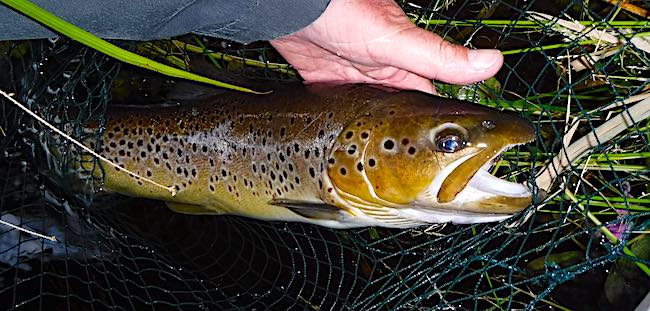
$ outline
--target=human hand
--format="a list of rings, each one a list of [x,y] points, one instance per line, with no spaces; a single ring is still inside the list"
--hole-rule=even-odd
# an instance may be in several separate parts
[[[402,89],[415,89],[430,93],[436,93],[431,79],[457,84],[473,83],[486,79],[494,75],[502,65],[504,56],[497,50],[472,50],[445,41],[440,37],[413,24],[393,0],[332,0],[323,14],[313,23],[297,32],[271,41],[271,43],[290,64],[295,67],[307,83],[322,82],[335,82],[380,84]]]

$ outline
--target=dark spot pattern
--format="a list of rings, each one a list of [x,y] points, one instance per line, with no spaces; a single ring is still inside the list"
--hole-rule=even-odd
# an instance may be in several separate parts
[[[154,113],[143,119],[138,113],[126,114],[120,118],[108,118],[104,139],[99,151],[122,167],[126,167],[135,173],[163,184],[172,185],[181,199],[185,195],[204,195],[208,193],[236,200],[245,197],[266,197],[274,197],[312,192],[311,188],[324,188],[322,175],[325,171],[331,146],[339,134],[335,123],[331,126],[322,126],[336,117],[333,112],[317,116],[286,116],[279,112],[265,114],[261,119],[250,118],[250,114],[239,114],[234,103],[211,108],[207,113],[195,113],[182,109],[174,113]],[[133,176],[134,182],[143,187],[155,187]],[[203,189],[199,191],[184,192],[189,188]],[[296,134],[300,134],[301,139],[296,139]]]

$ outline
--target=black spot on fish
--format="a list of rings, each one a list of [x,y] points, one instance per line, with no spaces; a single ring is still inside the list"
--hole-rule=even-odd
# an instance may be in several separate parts
[[[323,138],[325,133],[324,132],[323,130],[320,130],[318,134],[318,138],[321,139]]]
[[[256,164],[252,164],[252,169],[255,174],[257,171],[257,169]]]
[[[154,158],[154,163],[158,165],[159,163],[160,165],[160,160],[158,158]]]
[[[353,155],[357,150],[357,146],[353,144],[353,145],[350,146],[347,151],[348,154]]]
[[[221,173],[223,177],[226,177],[227,176],[227,172],[226,171],[222,169]]]
[[[408,153],[412,155],[415,154],[416,150],[416,148],[414,147],[409,147],[408,152]]]
[[[340,170],[341,175],[345,176],[347,172],[347,170],[343,167],[341,167]]]
[[[141,151],[140,155],[142,158],[146,158],[146,152],[145,151]]]
[[[333,165],[334,163],[335,165],[335,159],[333,158],[329,158],[328,161],[328,163]]]
[[[305,150],[304,154],[306,159],[308,159],[310,155],[310,150]]]
[[[293,166],[290,162],[290,164],[288,164],[288,167],[289,171],[293,171]]]
[[[294,145],[294,150],[296,153],[300,151],[300,148],[298,144],[296,142]]]
[[[409,139],[407,138],[403,138],[401,142],[403,146],[404,145],[408,145],[409,143]]]
[[[300,184],[300,180],[299,177],[295,177],[295,180],[296,184]]]
[[[362,170],[363,172],[363,164],[360,162],[358,162],[357,165],[357,170],[361,172]]]
[[[383,147],[387,150],[391,150],[393,149],[395,145],[394,141],[393,141],[389,139],[384,142]]]
[[[125,152],[122,148],[121,150],[119,150],[118,154],[121,156],[125,156]]]
[[[375,159],[371,159],[373,158],[369,159],[368,163],[370,167],[374,167],[376,164],[376,163]]]
[[[177,174],[181,174],[182,172],[182,171],[181,167],[177,167],[176,170]]]
[[[204,153],[208,151],[208,147],[205,145],[203,145],[202,148],[202,150]]]
[[[351,131],[347,131],[349,132],[346,132],[345,138],[347,139],[351,139],[353,135],[353,132]]]
[[[312,178],[315,178],[315,171],[313,167],[309,167],[309,173]]]

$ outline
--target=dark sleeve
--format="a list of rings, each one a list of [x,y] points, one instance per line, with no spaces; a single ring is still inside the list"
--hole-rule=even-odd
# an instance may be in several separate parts
[[[100,37],[110,39],[149,40],[167,38],[188,33],[194,33],[228,39],[244,43],[260,40],[268,40],[292,33],[308,25],[320,16],[328,4],[329,0],[108,0],[31,0],[36,4],[58,16]],[[54,33],[26,17],[0,4],[0,40],[29,39],[57,37]]]

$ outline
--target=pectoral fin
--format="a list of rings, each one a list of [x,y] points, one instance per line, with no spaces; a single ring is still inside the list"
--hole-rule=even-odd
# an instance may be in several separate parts
[[[268,203],[272,205],[282,206],[303,217],[313,219],[328,220],[343,221],[347,213],[339,208],[334,206],[319,202],[310,202],[293,200],[283,199],[274,199]]]
[[[225,213],[219,209],[213,208],[209,208],[199,205],[188,204],[184,203],[170,202],[166,202],[167,207],[173,211],[178,213],[194,215],[220,215]]]

